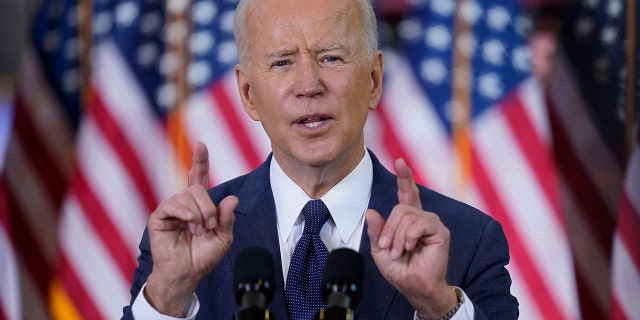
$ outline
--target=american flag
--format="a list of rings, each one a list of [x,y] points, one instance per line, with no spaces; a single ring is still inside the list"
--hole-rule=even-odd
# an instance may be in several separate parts
[[[423,1],[411,8],[409,14],[398,22],[397,28],[400,39],[386,55],[385,84],[382,104],[368,125],[375,128],[368,131],[378,139],[368,143],[388,161],[400,156],[408,160],[420,182],[439,191],[472,204],[496,218],[502,225],[510,245],[512,259],[509,267],[513,280],[513,292],[519,299],[522,319],[575,319],[579,317],[572,258],[560,204],[557,171],[553,160],[551,134],[543,96],[539,84],[532,78],[525,35],[531,23],[522,15],[517,1],[494,1]]]
[[[0,246],[2,253],[2,288],[0,292],[0,319],[46,319],[48,314],[47,293],[56,259],[57,225],[60,207],[70,167],[74,127],[79,117],[79,58],[77,54],[77,23],[68,23],[74,20],[73,1],[50,1],[43,4],[35,14],[29,45],[23,57],[14,103],[15,111],[12,134],[8,146],[1,188],[6,202],[0,215],[5,232],[0,239]]]
[[[210,185],[214,185],[249,171],[263,161],[271,148],[260,124],[247,118],[239,100],[232,68],[236,62],[236,48],[231,31],[236,0],[165,1],[161,0],[45,0],[35,19],[32,48],[26,56],[17,103],[15,127],[4,177],[9,214],[0,214],[0,252],[9,268],[1,270],[0,278],[13,281],[0,283],[0,319],[117,319],[130,298],[129,289],[140,239],[148,216],[158,202],[183,188],[194,142],[205,141],[210,150]],[[521,14],[517,0],[440,0],[436,1],[402,1],[404,10],[395,11],[393,22],[380,21],[385,55],[385,80],[382,104],[371,114],[366,127],[366,143],[388,167],[397,156],[405,158],[422,184],[477,206],[501,222],[510,243],[512,259],[509,266],[523,319],[575,319],[580,317],[572,256],[559,193],[562,188],[552,152],[551,126],[541,89],[531,75],[525,36],[529,23]],[[92,16],[89,37],[80,37],[82,16]],[[88,67],[81,68],[83,50],[91,43]],[[18,284],[14,273],[21,273]],[[83,74],[91,72],[86,82]]]
[[[562,45],[550,79],[549,92],[549,111],[555,145],[556,160],[561,173],[563,209],[566,219],[572,246],[581,311],[586,319],[605,319],[611,307],[609,290],[610,284],[612,248],[619,194],[623,177],[623,169],[626,159],[624,123],[625,115],[625,82],[627,78],[625,45],[626,39],[626,1],[610,0],[606,1],[580,1],[569,5],[564,9],[562,26],[559,41]]]

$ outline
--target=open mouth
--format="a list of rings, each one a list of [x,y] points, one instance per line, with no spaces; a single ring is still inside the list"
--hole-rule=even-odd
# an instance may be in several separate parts
[[[328,117],[318,116],[314,116],[312,117],[307,117],[300,119],[297,123],[309,128],[315,128],[319,126],[324,122],[329,119]]]

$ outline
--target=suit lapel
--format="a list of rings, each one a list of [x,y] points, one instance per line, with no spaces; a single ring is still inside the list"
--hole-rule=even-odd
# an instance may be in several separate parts
[[[284,284],[279,243],[279,237],[277,231],[277,221],[274,201],[269,179],[269,165],[271,156],[262,165],[249,175],[238,193],[239,203],[236,213],[234,224],[234,240],[229,252],[230,256],[235,256],[244,248],[251,246],[265,247],[272,255],[274,260],[275,282],[275,295],[269,306],[270,311],[279,318],[287,314],[284,296]]]
[[[387,315],[393,300],[398,291],[390,284],[386,280],[379,271],[371,255],[371,247],[370,240],[367,233],[367,225],[365,224],[361,241],[360,250],[365,262],[365,267],[363,288],[363,295],[356,311],[359,319],[382,319]],[[397,194],[397,181],[394,176],[383,167],[373,153],[369,151],[372,159],[373,167],[373,182],[370,201],[368,208],[374,209],[382,215],[386,221],[394,206],[398,203]]]

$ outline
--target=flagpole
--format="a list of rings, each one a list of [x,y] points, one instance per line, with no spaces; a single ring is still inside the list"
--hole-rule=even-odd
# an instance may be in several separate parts
[[[467,192],[471,178],[471,169],[472,157],[469,125],[471,114],[471,103],[472,67],[470,57],[471,53],[465,50],[465,44],[460,39],[472,31],[470,23],[461,16],[460,8],[462,4],[462,0],[457,0],[454,21],[453,56],[451,84],[452,90],[452,97],[450,109],[450,116],[452,128],[452,135],[455,163],[455,186],[457,197],[462,200],[467,196]]]
[[[85,111],[87,105],[91,94],[90,87],[91,65],[91,49],[93,45],[92,31],[93,13],[94,9],[92,0],[78,0],[78,23],[79,53],[80,93],[79,102],[81,114]]]
[[[636,85],[635,80],[635,62],[636,42],[635,17],[636,7],[635,0],[627,0],[627,42],[626,63],[627,67],[626,92],[626,119],[625,124],[627,155],[630,155],[633,149],[634,142],[633,131],[634,121],[635,89]]]
[[[187,172],[190,167],[192,150],[188,143],[184,126],[184,107],[187,98],[192,90],[186,81],[186,70],[191,57],[187,53],[186,42],[191,32],[191,25],[188,18],[191,7],[191,1],[175,1],[165,0],[166,22],[165,34],[166,36],[165,49],[168,55],[174,55],[177,62],[177,66],[176,70],[169,70],[165,76],[167,86],[175,86],[177,94],[177,100],[170,102],[169,108],[167,114],[167,127],[168,137],[174,148],[177,162],[175,179],[173,187],[180,189],[186,185]]]

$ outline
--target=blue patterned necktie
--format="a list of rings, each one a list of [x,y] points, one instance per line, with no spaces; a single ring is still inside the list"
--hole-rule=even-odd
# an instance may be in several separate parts
[[[287,277],[285,293],[289,317],[292,320],[307,320],[312,319],[317,311],[324,306],[321,295],[321,283],[324,269],[328,254],[328,250],[320,238],[319,233],[322,227],[328,219],[329,215],[328,207],[320,200],[311,200],[305,206],[302,211],[305,218],[305,224],[302,236],[296,245],[291,261]]]

